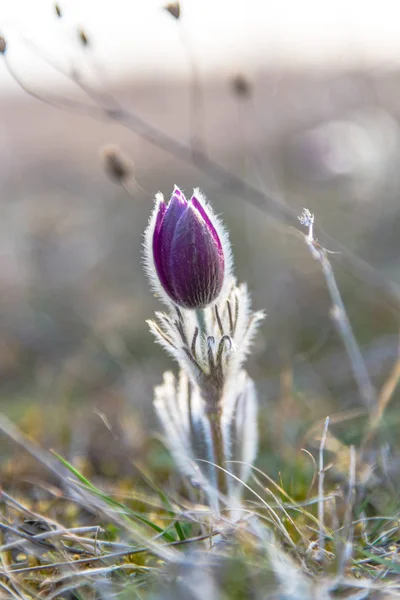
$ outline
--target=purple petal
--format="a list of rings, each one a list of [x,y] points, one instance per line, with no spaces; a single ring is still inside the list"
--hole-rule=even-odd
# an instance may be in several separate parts
[[[198,212],[199,212],[206,223],[208,228],[212,235],[215,241],[218,246],[221,255],[223,255],[222,245],[219,237],[211,221],[205,211],[200,201],[193,195],[190,201]]]
[[[173,290],[171,284],[171,275],[168,262],[169,260],[171,244],[176,226],[187,206],[187,202],[183,193],[176,187],[165,213],[161,227],[158,241],[159,263],[159,274],[161,282],[166,292],[173,298]]]
[[[164,202],[160,202],[158,209],[153,236],[153,244],[152,244],[154,264],[161,283],[164,288],[167,284],[163,271],[161,261],[160,240],[160,236],[161,228],[163,221],[167,208]]]
[[[170,247],[176,226],[179,220],[186,208],[188,203],[183,193],[176,187],[172,195],[163,220],[160,233],[160,242],[161,252],[165,252],[169,253]]]
[[[173,197],[176,196],[181,199],[183,199],[186,203],[187,201],[185,197],[185,196],[181,190],[175,184],[174,189],[174,190],[171,196],[171,201]]]
[[[202,214],[189,202],[176,227],[169,250],[168,272],[171,276],[172,289],[177,303],[187,308],[201,308],[214,301],[221,290],[224,276],[224,261],[218,243],[208,225],[208,220],[203,219]]]

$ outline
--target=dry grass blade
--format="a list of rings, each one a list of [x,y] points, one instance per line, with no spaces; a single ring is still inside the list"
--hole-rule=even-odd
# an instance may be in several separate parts
[[[324,451],[326,440],[329,424],[329,417],[326,417],[325,424],[321,440],[319,452],[318,471],[318,510],[319,532],[319,556],[322,562],[325,558],[325,542],[324,519],[324,509],[325,505],[324,492]]]

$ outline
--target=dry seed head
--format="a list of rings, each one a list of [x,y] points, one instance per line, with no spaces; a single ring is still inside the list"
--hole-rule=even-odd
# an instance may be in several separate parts
[[[109,145],[100,149],[101,158],[105,172],[114,182],[122,184],[132,175],[133,169],[133,164],[128,157],[125,156],[118,146],[113,145]]]
[[[242,98],[248,98],[251,94],[251,86],[249,80],[245,78],[243,74],[236,74],[231,81],[232,88],[234,93],[238,96]]]
[[[79,27],[77,33],[78,33],[78,37],[80,42],[84,47],[88,47],[89,45],[89,40],[87,35],[83,28]]]
[[[0,54],[5,54],[7,47],[6,41],[4,37],[1,34],[0,37]]]
[[[181,14],[180,3],[178,2],[170,2],[166,4],[164,8],[176,19],[179,20]]]

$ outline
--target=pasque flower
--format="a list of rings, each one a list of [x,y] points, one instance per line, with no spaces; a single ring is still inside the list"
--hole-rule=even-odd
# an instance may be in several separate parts
[[[145,236],[145,254],[146,270],[156,292],[168,305],[168,312],[156,312],[156,319],[147,321],[157,341],[179,363],[180,373],[177,380],[171,372],[164,375],[164,383],[156,388],[154,405],[166,435],[166,442],[181,472],[202,489],[212,510],[220,514],[221,498],[228,497],[231,507],[240,500],[241,492],[256,454],[257,440],[257,400],[254,385],[243,370],[242,366],[263,313],[252,311],[246,284],[237,285],[233,272],[231,249],[225,230],[197,188],[189,201],[176,186],[168,204],[159,193]],[[238,485],[226,475],[227,460],[242,466],[232,474]]]
[[[180,307],[190,309],[203,308],[215,301],[221,292],[230,261],[230,252],[223,229],[200,193],[196,189],[190,200],[186,199],[182,191],[176,187],[167,206],[161,193],[157,195],[155,208],[145,235],[145,252],[149,275],[157,289],[160,285],[167,297]]]

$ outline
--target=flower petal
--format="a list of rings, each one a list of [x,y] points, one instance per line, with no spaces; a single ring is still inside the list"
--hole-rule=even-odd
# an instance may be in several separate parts
[[[198,198],[194,194],[190,201],[203,218],[207,225],[209,230],[213,237],[219,249],[221,255],[223,255],[222,244],[217,232],[212,222],[208,216],[202,204]]]
[[[158,206],[158,210],[154,227],[153,236],[152,246],[154,265],[161,283],[164,289],[166,289],[167,282],[163,272],[162,265],[160,245],[160,238],[161,228],[163,221],[167,208],[164,201],[160,201]]]
[[[169,257],[172,240],[176,226],[187,205],[186,197],[176,186],[164,215],[160,226],[160,230],[157,239],[157,262],[155,259],[156,268],[162,284],[165,290],[170,297],[174,300],[174,293],[171,284],[171,274],[169,271]]]
[[[206,221],[192,203],[188,203],[176,227],[169,251],[168,272],[171,276],[172,287],[177,303],[186,308],[202,308],[215,300],[222,288],[224,277],[224,261],[221,255],[219,246],[208,226]]]

